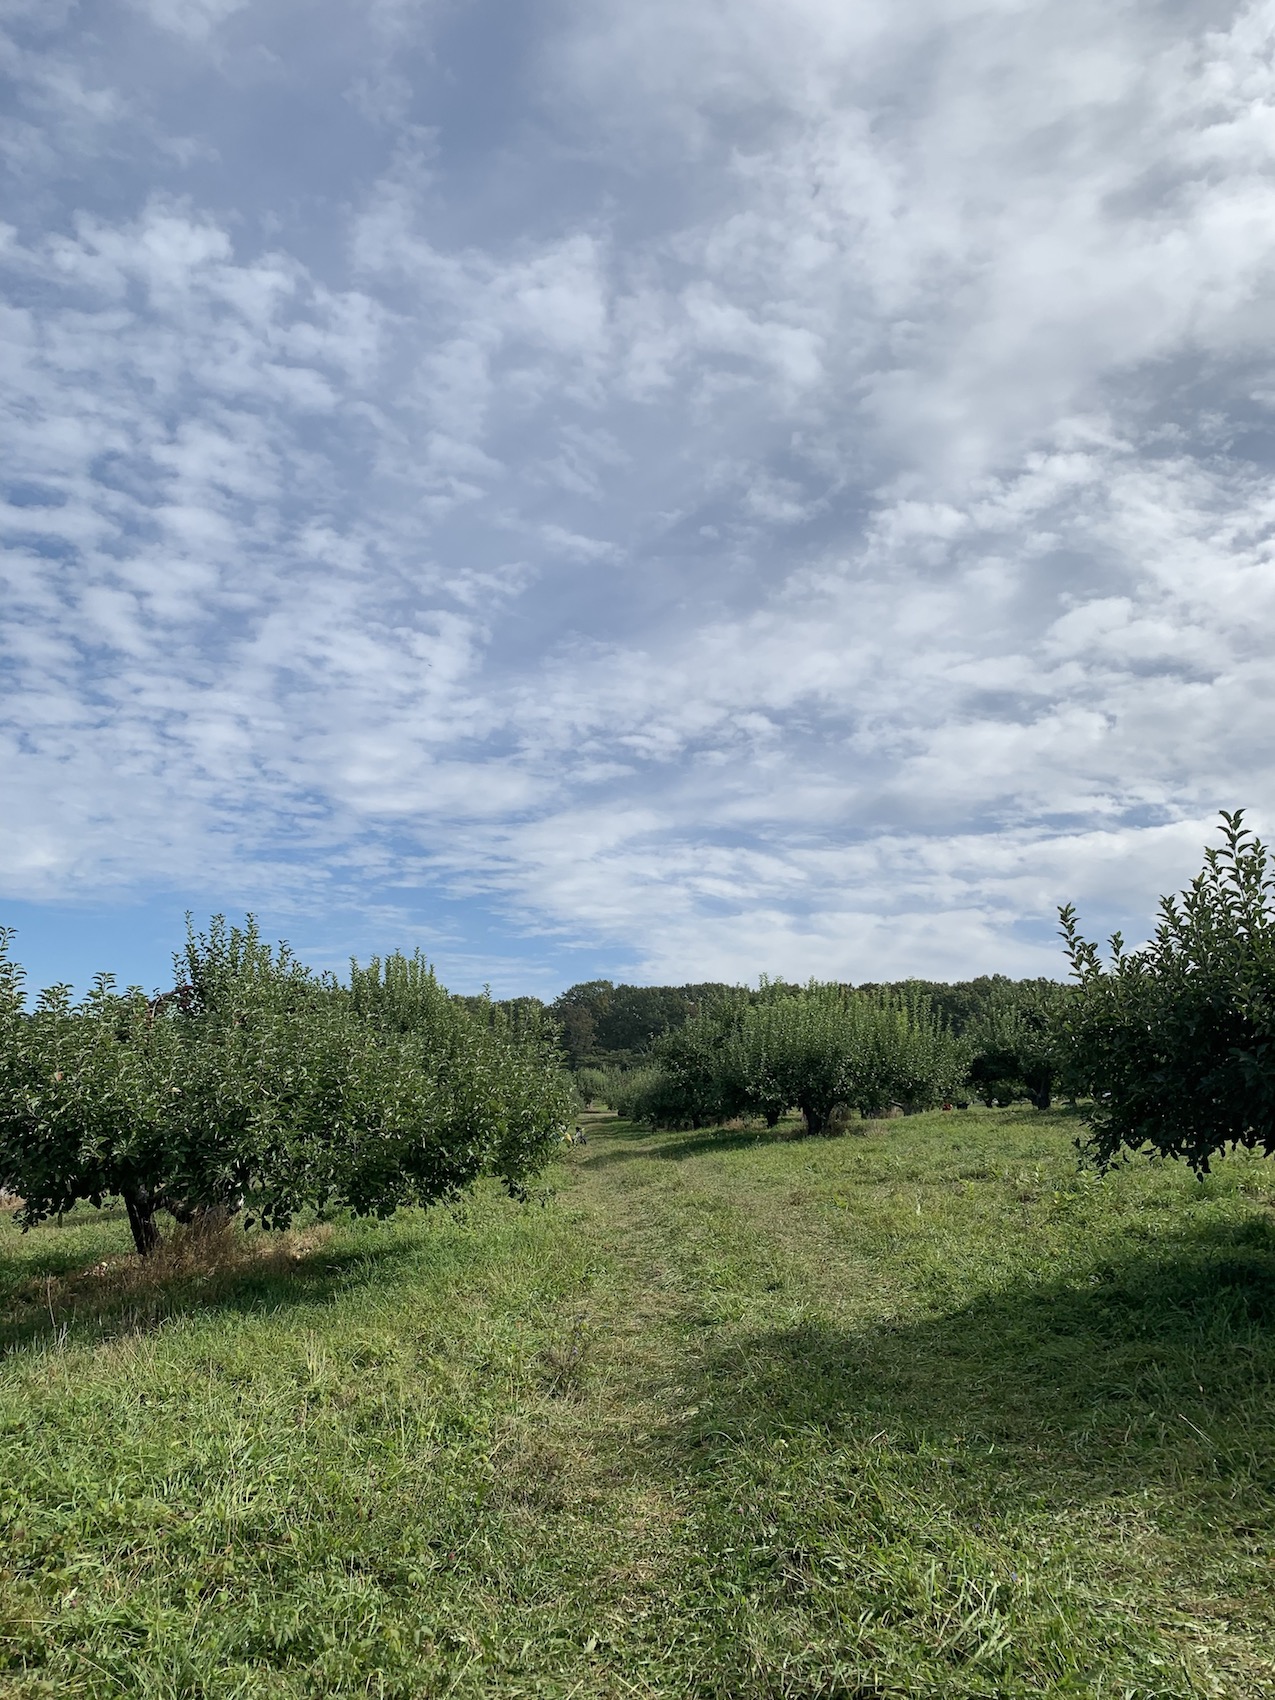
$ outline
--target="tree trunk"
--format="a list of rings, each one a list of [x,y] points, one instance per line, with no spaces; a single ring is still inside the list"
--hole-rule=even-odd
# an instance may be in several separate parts
[[[772,1129],[776,1127],[780,1118],[780,1112],[773,1110],[767,1110],[765,1117],[766,1125],[768,1129]]]
[[[160,1244],[160,1235],[154,1219],[155,1205],[147,1188],[139,1187],[124,1189],[123,1196],[137,1252],[143,1258],[148,1257]]]

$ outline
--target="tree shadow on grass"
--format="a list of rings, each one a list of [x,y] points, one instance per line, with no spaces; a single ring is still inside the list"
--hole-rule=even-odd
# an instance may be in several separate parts
[[[771,1130],[755,1127],[717,1127],[672,1134],[633,1127],[632,1131],[617,1135],[606,1134],[607,1143],[581,1161],[584,1166],[603,1168],[615,1163],[649,1158],[676,1161],[707,1154],[783,1143],[795,1136],[789,1129]],[[624,1142],[617,1148],[610,1144],[611,1139]]]
[[[41,1248],[40,1256],[24,1259],[10,1288],[0,1308],[0,1357],[32,1345],[96,1341],[154,1331],[176,1318],[215,1312],[252,1313],[329,1302],[350,1289],[381,1280],[408,1251],[398,1239],[374,1246],[342,1247],[329,1243],[330,1229],[276,1235],[247,1235],[233,1231],[220,1245],[183,1247],[179,1238],[145,1264],[132,1253],[114,1254],[98,1262],[86,1261],[83,1249]]]
[[[868,1457],[924,1458],[941,1495],[978,1515],[1012,1507],[1061,1508],[1154,1485],[1213,1502],[1227,1521],[1275,1512],[1275,1424],[1270,1417],[1275,1375],[1275,1226],[1256,1218],[1181,1234],[1172,1247],[1139,1251],[1054,1279],[993,1291],[936,1315],[852,1331],[821,1321],[748,1335],[701,1364],[695,1420],[667,1438],[685,1465],[784,1437],[804,1437],[827,1455],[842,1450],[852,1472]]]
[[[832,1318],[735,1332],[733,1343],[690,1358],[676,1382],[687,1413],[663,1431],[654,1453],[672,1495],[692,1517],[696,1585],[727,1632],[711,1692],[759,1700],[928,1696],[1122,1695],[1178,1700],[1194,1693],[1271,1694],[1269,1529],[1275,1516],[1275,1231],[1260,1217],[1163,1241],[954,1304],[935,1292],[932,1313],[873,1326],[839,1327]],[[1200,1686],[1182,1664],[1186,1621],[1192,1647],[1208,1645]]]

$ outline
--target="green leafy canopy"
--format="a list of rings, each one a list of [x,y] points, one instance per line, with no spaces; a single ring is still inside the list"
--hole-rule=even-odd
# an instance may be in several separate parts
[[[1206,849],[1203,869],[1182,894],[1162,898],[1154,937],[1141,949],[1127,950],[1119,933],[1110,940],[1110,963],[1104,963],[1097,947],[1081,936],[1073,906],[1060,910],[1061,926],[1077,989],[1063,1009],[1061,1042],[1073,1087],[1093,1098],[1090,1154],[1103,1164],[1136,1150],[1185,1160],[1200,1175],[1208,1171],[1212,1157],[1235,1145],[1275,1154],[1275,881],[1266,847],[1243,824],[1243,810],[1221,814],[1222,845]]]
[[[21,1196],[24,1226],[112,1193],[124,1198],[140,1253],[157,1244],[156,1211],[164,1208],[180,1219],[247,1208],[253,1220],[281,1227],[303,1208],[345,1207],[369,1215],[455,1197],[484,1174],[496,1175],[517,1195],[549,1159],[574,1104],[548,1024],[473,1014],[448,995],[419,954],[352,964],[349,986],[308,970],[283,944],[272,950],[250,916],[242,929],[215,917],[206,934],[189,929],[171,991],[149,999],[136,987],[120,993],[106,974],[77,1005],[64,984],[44,990],[32,1011],[25,1009],[23,970],[10,958],[11,933],[0,933],[0,1183]]]

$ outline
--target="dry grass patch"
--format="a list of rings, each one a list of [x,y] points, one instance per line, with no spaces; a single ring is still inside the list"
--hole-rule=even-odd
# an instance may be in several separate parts
[[[176,1227],[149,1258],[143,1260],[132,1251],[113,1252],[86,1267],[32,1273],[13,1287],[0,1309],[0,1330],[16,1345],[47,1325],[61,1344],[81,1324],[113,1333],[149,1327],[187,1307],[222,1300],[248,1280],[255,1283],[288,1277],[323,1249],[332,1239],[333,1229],[325,1223],[279,1233],[247,1232],[235,1221],[222,1218]]]
[[[132,1253],[113,1254],[83,1271],[29,1281],[19,1295],[72,1307],[79,1299],[113,1296],[128,1298],[153,1292],[175,1281],[212,1282],[246,1272],[282,1273],[311,1255],[332,1238],[332,1228],[325,1224],[277,1233],[248,1233],[232,1220],[223,1219],[180,1226],[145,1260]]]

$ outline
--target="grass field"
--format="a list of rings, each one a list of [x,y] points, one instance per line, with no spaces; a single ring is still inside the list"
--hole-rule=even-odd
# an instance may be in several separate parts
[[[603,1123],[550,1174],[550,1201],[522,1208],[486,1193],[463,1211],[310,1231],[269,1249],[138,1277],[112,1260],[129,1244],[122,1217],[88,1212],[24,1236],[0,1235],[0,1694],[16,1697],[639,1696],[877,1700],[887,1696],[1275,1697],[1275,1166],[1232,1158],[1202,1185],[1174,1166],[1135,1166],[1103,1180],[1077,1171],[1067,1115],[942,1113],[867,1126],[863,1136],[805,1142],[735,1131],[657,1135]]]

